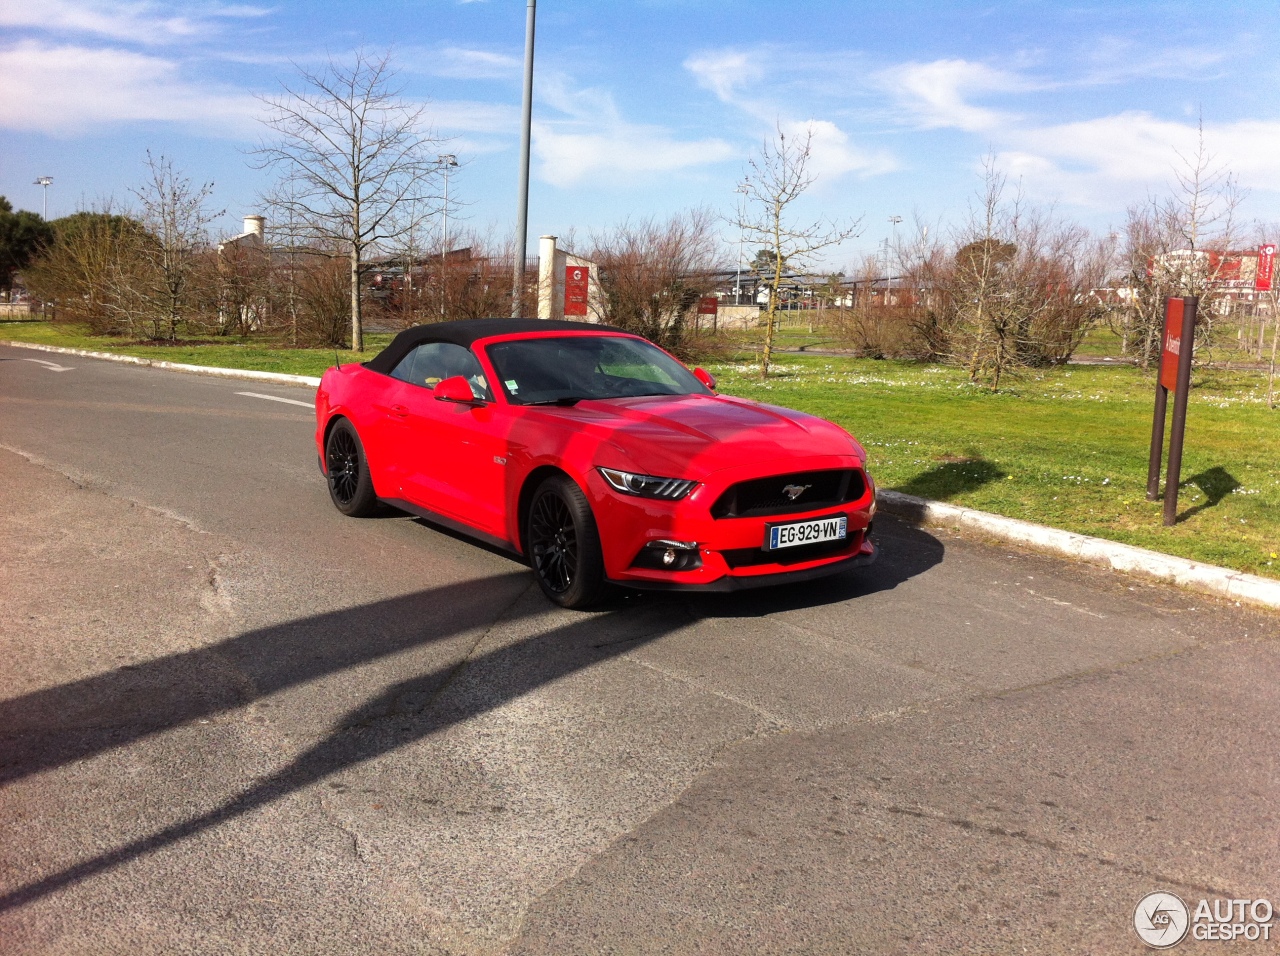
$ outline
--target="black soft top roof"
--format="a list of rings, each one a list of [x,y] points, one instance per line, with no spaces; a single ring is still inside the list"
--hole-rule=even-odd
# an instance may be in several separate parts
[[[369,369],[389,375],[403,357],[420,344],[432,342],[448,342],[469,348],[477,340],[495,336],[530,332],[585,331],[616,333],[625,331],[608,325],[560,320],[495,318],[453,321],[412,327],[399,333],[386,348],[366,364]]]

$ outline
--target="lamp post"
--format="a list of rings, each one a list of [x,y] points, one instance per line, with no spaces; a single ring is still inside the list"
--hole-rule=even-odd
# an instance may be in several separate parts
[[[892,271],[890,263],[890,250],[891,246],[887,243],[886,248],[886,265],[887,287],[886,300],[885,305],[889,306],[892,293]],[[891,224],[892,232],[892,247],[896,247],[896,229],[898,224],[902,221],[902,217],[897,215],[891,215],[888,220]]]
[[[42,212],[42,219],[47,220],[47,187],[52,184],[53,180],[51,176],[39,176],[33,184],[43,187]]]
[[[446,280],[447,264],[448,240],[448,196],[449,174],[450,169],[459,165],[456,156],[452,154],[440,154],[438,158],[438,164],[442,167],[444,178],[444,200],[443,209],[441,262],[442,266],[441,277],[441,299],[440,312],[442,320],[446,317],[447,284]]]
[[[529,166],[536,12],[536,0],[527,0],[526,33],[522,119],[521,153],[516,247],[516,261],[514,265],[512,318],[522,318],[522,301],[525,271],[525,257],[528,223]]]
[[[737,268],[735,282],[735,306],[741,306],[741,276],[744,251],[744,226],[743,221],[745,217],[745,197],[749,194],[749,189],[745,182],[735,187],[735,192],[742,195],[744,199],[740,201],[739,225],[740,229],[739,254],[737,260]]]

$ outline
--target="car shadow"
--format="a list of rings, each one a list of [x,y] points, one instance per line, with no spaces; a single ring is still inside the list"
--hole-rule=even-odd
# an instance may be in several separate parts
[[[870,567],[806,583],[727,595],[629,594],[596,613],[566,613],[525,597],[534,586],[525,572],[502,574],[255,629],[226,640],[0,701],[0,786],[137,743],[171,730],[241,709],[263,698],[398,655],[400,661],[413,649],[545,615],[555,626],[485,651],[484,641],[469,654],[409,676],[361,700],[358,680],[341,690],[325,735],[280,768],[207,812],[116,845],[23,885],[0,887],[0,912],[20,907],[277,801],[334,774],[391,753],[688,626],[690,618],[756,616],[788,609],[835,604],[895,587],[942,561],[943,545],[921,530],[880,516],[873,539],[881,546],[881,559]]]

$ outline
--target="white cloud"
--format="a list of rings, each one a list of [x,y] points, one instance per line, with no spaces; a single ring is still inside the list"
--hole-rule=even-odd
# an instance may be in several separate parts
[[[518,75],[523,62],[516,57],[491,51],[446,45],[434,48],[411,47],[397,51],[397,58],[407,70],[428,75],[456,79],[504,79]]]
[[[986,131],[1005,125],[1013,120],[1012,115],[968,103],[969,95],[996,92],[1024,92],[1036,88],[1035,84],[1019,75],[963,59],[952,59],[922,63],[910,62],[881,71],[876,78],[880,86],[894,98],[924,128],[955,128],[972,132]]]
[[[743,87],[764,80],[765,74],[762,59],[758,53],[739,50],[724,50],[700,53],[685,60],[684,67],[693,74],[699,84],[710,91],[723,102],[741,106],[738,90]]]
[[[687,141],[676,140],[666,131],[658,127],[634,125],[616,125],[600,132],[561,132],[551,124],[539,123],[534,127],[534,145],[540,162],[539,174],[542,179],[556,186],[567,187],[589,178],[626,179],[637,174],[669,172],[721,162],[739,155],[728,143],[718,139]]]
[[[545,181],[561,187],[571,186],[587,179],[625,180],[635,175],[669,172],[717,163],[740,155],[731,145],[717,138],[681,140],[661,126],[630,123],[622,117],[611,95],[600,89],[572,89],[563,77],[547,77],[541,87],[539,100],[565,115],[563,119],[543,120],[535,123],[533,147],[539,161],[538,175]]]
[[[451,131],[518,135],[521,111],[517,106],[473,101],[436,101],[426,104],[425,115],[435,128],[444,132]]]
[[[1022,177],[1032,191],[1081,204],[1106,208],[1133,199],[1141,189],[1163,190],[1171,181],[1180,156],[1194,155],[1199,134],[1196,124],[1162,119],[1146,112],[1130,111],[1073,123],[1007,130],[1000,139],[1010,147],[997,156],[1004,170]],[[1280,190],[1280,121],[1245,120],[1231,123],[1204,125],[1205,146],[1215,165],[1231,171],[1247,189],[1270,191]]]
[[[183,80],[174,61],[118,49],[95,49],[73,46],[51,46],[29,40],[0,51],[0,126],[64,136],[107,124],[143,121],[165,121],[187,124],[220,134],[249,135],[262,106],[251,96],[238,91],[201,87]]]
[[[112,2],[108,0],[46,0],[22,2],[7,1],[0,5],[0,26],[37,30],[50,33],[77,33],[95,35],[116,40],[150,45],[193,39],[215,30],[214,20],[222,18],[250,18],[266,15],[267,9],[246,5],[201,4],[189,15],[172,13],[172,6],[151,2]]]
[[[848,134],[831,122],[820,120],[783,124],[783,129],[790,137],[807,132],[811,133],[809,171],[818,177],[819,186],[850,173],[867,176],[890,172],[898,168],[898,162],[886,151],[869,152],[853,145]]]

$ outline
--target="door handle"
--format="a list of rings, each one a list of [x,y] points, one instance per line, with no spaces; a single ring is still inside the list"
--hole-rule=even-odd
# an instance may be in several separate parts
[[[394,404],[390,408],[390,412],[397,417],[404,418],[409,414],[409,410],[404,405]]]

